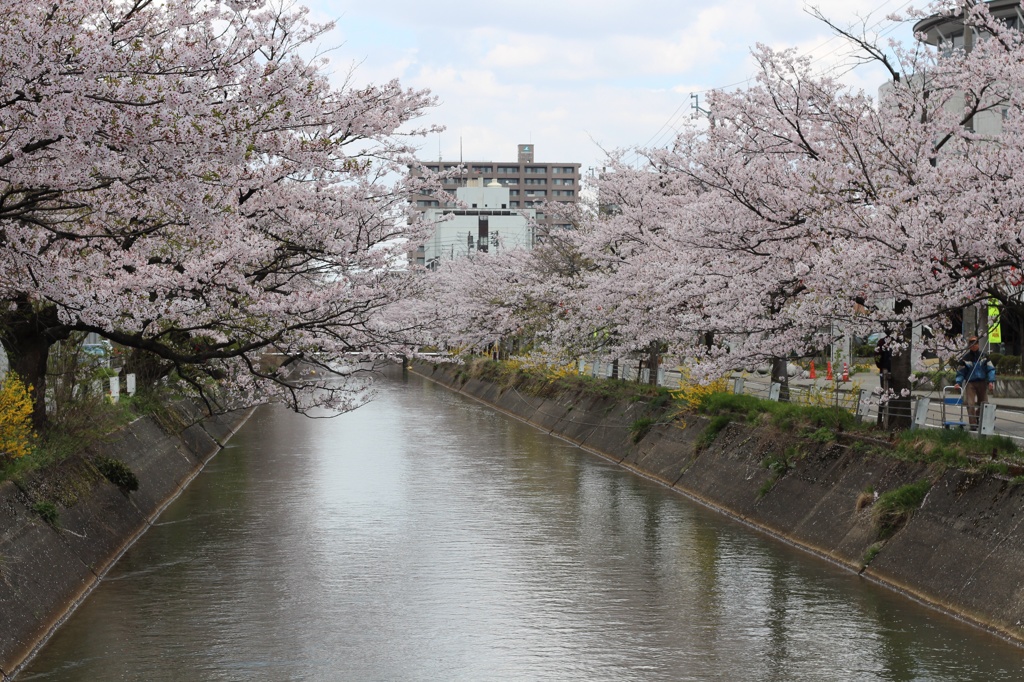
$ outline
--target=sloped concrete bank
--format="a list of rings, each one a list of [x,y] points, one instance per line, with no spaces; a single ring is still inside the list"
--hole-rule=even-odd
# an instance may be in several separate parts
[[[123,552],[135,541],[249,417],[251,410],[202,419],[191,405],[177,405],[171,414],[175,423],[162,425],[152,417],[141,418],[116,432],[109,441],[63,461],[59,465],[16,484],[10,481],[0,484],[0,675],[6,682],[91,591]],[[112,483],[94,466],[99,456],[123,461],[138,478],[138,490],[128,493]],[[58,515],[54,525],[43,520],[37,506],[52,504]]]
[[[988,475],[930,468],[926,465],[866,453],[852,441],[823,443],[768,427],[731,423],[710,439],[701,440],[710,420],[698,416],[655,424],[635,443],[630,429],[639,419],[657,419],[663,414],[640,403],[620,403],[569,392],[542,398],[467,377],[458,366],[415,364],[413,371],[567,440],[761,530],[941,610],[1020,644],[1024,639],[1024,486]],[[923,503],[896,532],[883,541],[872,508],[873,492],[882,493],[925,479],[934,482]]]

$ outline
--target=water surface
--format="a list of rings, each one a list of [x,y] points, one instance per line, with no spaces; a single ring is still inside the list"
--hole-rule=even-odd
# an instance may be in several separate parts
[[[313,420],[273,408],[261,408],[118,565],[16,680],[645,680],[1024,680],[1024,651],[723,518],[670,491],[440,387],[412,377],[384,383],[374,403],[338,418]]]

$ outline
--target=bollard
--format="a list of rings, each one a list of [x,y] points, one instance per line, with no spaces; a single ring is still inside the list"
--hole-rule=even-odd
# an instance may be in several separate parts
[[[982,408],[980,418],[979,435],[993,435],[996,416],[997,404],[987,402],[982,404]]]
[[[911,430],[922,428],[926,425],[929,406],[930,402],[930,398],[926,397],[918,397],[915,409],[914,419],[911,425]]]
[[[870,406],[871,406],[869,398],[870,392],[866,389],[860,389],[859,398],[856,411],[856,417],[859,422],[868,417],[870,410]]]

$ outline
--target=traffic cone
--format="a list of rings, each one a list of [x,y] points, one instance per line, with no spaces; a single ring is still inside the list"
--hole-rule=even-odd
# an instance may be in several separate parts
[[[834,380],[833,379],[833,377],[832,366],[831,361],[827,361],[827,372],[826,379],[830,381]]]
[[[842,380],[843,382],[847,382],[849,381],[849,377],[848,366],[846,362],[844,362],[843,365],[843,369]]]
[[[813,359],[810,363],[809,374],[809,378],[813,380],[814,379],[816,379],[816,373],[814,364]]]

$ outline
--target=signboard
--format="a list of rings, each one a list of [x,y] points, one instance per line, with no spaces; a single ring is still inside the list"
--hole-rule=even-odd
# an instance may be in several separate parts
[[[1000,311],[994,302],[990,302],[988,308],[988,341],[990,345],[1002,343],[1001,338]]]

